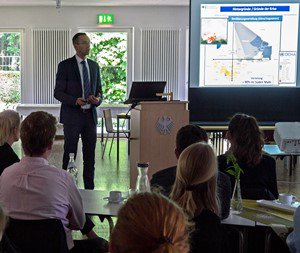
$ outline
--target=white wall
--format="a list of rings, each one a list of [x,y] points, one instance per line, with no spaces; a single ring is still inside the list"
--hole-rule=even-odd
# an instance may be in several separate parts
[[[187,96],[185,87],[187,78],[185,77],[186,55],[186,30],[188,26],[189,18],[189,11],[188,7],[172,7],[160,6],[158,7],[62,7],[59,13],[54,7],[0,7],[0,28],[20,28],[24,30],[24,44],[23,59],[24,57],[22,88],[22,103],[31,103],[33,100],[32,96],[33,92],[32,83],[32,51],[31,28],[60,27],[71,28],[74,35],[80,29],[84,28],[89,29],[97,28],[97,14],[104,13],[112,13],[115,17],[115,22],[114,27],[121,27],[134,28],[134,64],[133,68],[134,72],[133,80],[140,80],[140,61],[141,57],[140,46],[140,28],[157,28],[162,27],[173,28],[177,28],[181,29],[180,47],[180,57],[179,76],[180,88],[179,95],[180,99],[186,99]]]

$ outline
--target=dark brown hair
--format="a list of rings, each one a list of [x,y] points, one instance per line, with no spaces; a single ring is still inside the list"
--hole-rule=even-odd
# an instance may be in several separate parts
[[[39,156],[43,154],[46,150],[48,146],[53,140],[55,136],[56,130],[56,118],[52,115],[46,112],[41,111],[37,111],[32,113],[22,122],[20,132],[20,137],[22,142],[22,146],[24,151],[26,155],[31,156]]]
[[[165,197],[154,193],[142,193],[132,196],[119,211],[117,223],[110,237],[110,253],[117,253],[185,253],[189,252],[187,224],[188,224],[187,218],[182,211],[176,204]]]
[[[192,144],[203,141],[204,142],[208,142],[208,136],[205,130],[202,128],[198,126],[194,125],[187,125],[179,129],[176,136],[176,147],[179,153],[180,153],[186,148]]]
[[[231,144],[231,149],[238,162],[243,162],[247,164],[247,165],[251,167],[255,166],[260,163],[262,155],[262,148],[264,144],[264,138],[262,133],[260,130],[256,120],[253,116],[251,116],[244,114],[238,113],[233,116],[230,121],[228,128],[228,133],[229,131],[228,137]]]
[[[76,44],[77,43],[80,36],[85,36],[88,34],[84,33],[77,33],[73,36],[72,40],[73,44]]]

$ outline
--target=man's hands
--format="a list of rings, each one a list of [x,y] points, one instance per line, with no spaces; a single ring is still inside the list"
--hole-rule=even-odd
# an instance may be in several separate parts
[[[86,101],[84,98],[80,97],[78,99],[77,97],[76,104],[77,105],[82,106],[88,103]]]
[[[76,103],[76,105],[82,106],[87,104],[91,104],[98,105],[100,100],[100,95],[96,97],[97,96],[91,95],[86,99],[85,99],[81,97],[77,98]]]
[[[90,95],[87,100],[87,102],[91,104],[98,105],[100,100],[100,95],[96,97],[97,96],[91,95]]]

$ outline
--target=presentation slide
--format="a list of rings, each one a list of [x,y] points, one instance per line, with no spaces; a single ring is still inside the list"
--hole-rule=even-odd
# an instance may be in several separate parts
[[[200,4],[200,28],[199,87],[296,87],[297,81],[298,36],[299,12],[299,3],[275,4]]]

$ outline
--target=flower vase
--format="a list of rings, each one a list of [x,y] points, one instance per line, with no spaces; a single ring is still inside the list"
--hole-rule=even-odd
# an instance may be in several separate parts
[[[242,200],[241,193],[240,180],[239,178],[235,180],[235,184],[232,198],[231,203],[231,207],[232,211],[239,213],[243,210]]]

